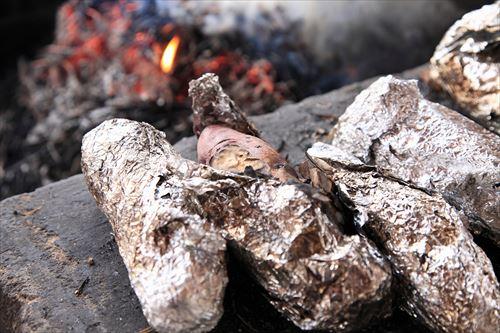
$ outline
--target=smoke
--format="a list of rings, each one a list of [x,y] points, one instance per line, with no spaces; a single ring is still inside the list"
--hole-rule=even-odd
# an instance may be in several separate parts
[[[464,12],[452,0],[392,1],[387,0],[377,1],[311,1],[222,1],[182,2],[162,1],[157,1],[158,8],[182,19],[190,16],[185,12],[212,13],[204,16],[204,33],[215,34],[241,29],[246,35],[256,35],[260,33],[259,24],[263,16],[273,15],[273,21],[277,28],[292,21],[300,27],[300,37],[317,62],[326,66],[333,61],[339,62],[344,66],[353,66],[366,77],[394,70],[394,63],[398,64],[401,70],[427,61],[444,33]]]

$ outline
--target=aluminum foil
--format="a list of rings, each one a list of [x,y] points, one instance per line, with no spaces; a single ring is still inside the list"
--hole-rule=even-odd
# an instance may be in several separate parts
[[[210,125],[222,125],[242,133],[258,137],[259,133],[253,124],[248,121],[246,117],[240,109],[223,90],[219,83],[219,77],[212,73],[208,73],[195,80],[190,81],[189,86],[189,95],[193,100],[192,108],[193,110],[193,131],[198,137],[204,128]]]
[[[296,182],[296,174],[283,157],[267,143],[255,137],[246,128],[254,128],[224,93],[215,75],[206,75],[190,82],[190,90],[196,117],[195,128],[202,129],[198,143],[198,161],[219,169],[237,171],[251,167],[265,176],[257,179],[257,173],[238,188],[222,188],[201,198],[204,212],[214,221],[219,221],[226,237],[254,276],[267,292],[272,304],[302,329],[322,329],[343,332],[359,329],[390,312],[390,290],[391,280],[389,267],[372,243],[359,236],[346,236],[341,228],[343,217],[340,211],[330,203],[328,198],[310,186]]]
[[[353,211],[355,224],[374,240],[391,262],[400,293],[404,300],[403,308],[435,332],[497,332],[500,325],[500,287],[494,274],[492,266],[485,254],[473,241],[472,237],[463,224],[464,216],[450,205],[439,195],[431,195],[417,188],[386,176],[374,167],[366,164],[355,156],[337,147],[317,142],[307,153],[312,165],[311,170],[313,180],[318,186],[330,188],[332,184],[344,202]],[[317,174],[327,176],[321,178]]]
[[[470,116],[491,130],[500,133],[500,84],[499,80],[500,74],[500,24],[499,20],[500,2],[497,2],[466,14],[448,30],[437,47],[431,61],[431,77],[445,90],[468,112]]]
[[[220,315],[220,303],[226,279],[222,252],[224,248],[217,230],[221,229],[224,235],[241,255],[256,278],[267,291],[271,301],[276,307],[301,328],[329,329],[342,332],[360,328],[389,313],[391,305],[391,277],[389,265],[371,242],[361,236],[345,236],[334,221],[342,216],[329,205],[328,199],[307,185],[289,183],[285,184],[271,178],[255,178],[213,169],[181,158],[166,141],[162,133],[145,124],[124,120],[112,120],[104,123],[85,137],[83,148],[83,169],[91,190],[99,206],[108,215],[115,231],[120,251],[129,270],[132,284],[141,301],[147,318],[154,328],[166,331],[188,331],[190,326],[200,330],[213,326]],[[175,326],[181,321],[182,327]]]
[[[182,184],[190,179],[190,173],[198,167],[182,159],[167,142],[163,133],[146,124],[122,119],[114,119],[103,123],[84,136],[82,148],[82,169],[88,186],[99,207],[106,215],[111,224],[120,253],[128,270],[131,283],[141,303],[144,314],[150,325],[158,332],[207,332],[215,326],[222,314],[224,292],[227,281],[225,262],[226,243],[217,227],[206,219],[192,199],[192,192]]]
[[[203,210],[211,220],[218,222],[224,230],[224,234],[254,277],[265,289],[272,304],[287,317],[302,329],[321,329],[342,332],[357,330],[390,313],[391,289],[390,267],[373,244],[362,236],[345,236],[338,226],[339,212],[331,207],[327,198],[307,185],[292,183],[284,184],[273,179],[251,178],[240,179],[233,177],[240,184],[233,186],[223,183],[199,197]]]
[[[333,138],[332,145],[346,152],[350,152],[364,163],[376,165],[380,173],[386,176],[395,178],[431,193],[441,193],[449,204],[463,211],[467,215],[469,228],[475,233],[484,235],[500,246],[500,155],[500,137],[478,125],[469,119],[456,112],[438,104],[425,100],[420,93],[416,81],[410,80],[400,80],[390,76],[379,79],[357,97],[353,103],[340,118],[332,133]]]

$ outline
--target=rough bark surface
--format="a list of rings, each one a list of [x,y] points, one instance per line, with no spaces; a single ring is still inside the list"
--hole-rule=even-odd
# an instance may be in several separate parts
[[[114,241],[109,223],[96,206],[86,187],[82,176],[78,175],[32,192],[4,200],[0,205],[0,309],[0,332],[113,332],[118,326],[125,332],[135,332],[147,326],[138,301],[130,285],[125,266]],[[79,296],[74,293],[88,279]],[[94,266],[86,264],[89,257],[93,258]]]
[[[351,152],[364,163],[376,165],[383,174],[412,184],[429,192],[439,192],[453,206],[464,211],[469,218],[470,229],[477,234],[482,234],[500,245],[500,190],[498,186],[500,179],[500,137],[489,131],[457,112],[425,99],[420,92],[416,81],[396,79],[390,75],[379,79],[368,88],[357,96],[353,104],[349,106],[332,131],[332,145],[347,152]]]
[[[398,279],[402,297],[405,301],[402,306],[410,315],[415,316],[435,332],[496,332],[500,326],[500,298],[499,285],[490,262],[485,254],[475,243],[463,223],[465,217],[451,206],[439,195],[430,195],[419,189],[386,177],[371,166],[367,166],[359,159],[334,146],[318,143],[306,152],[316,169],[311,172],[325,174],[334,185],[341,198],[353,212],[355,224],[362,229],[376,242],[392,263],[394,275]],[[315,182],[320,186],[328,188],[332,186],[323,180]],[[317,175],[311,178],[316,180],[321,178]]]

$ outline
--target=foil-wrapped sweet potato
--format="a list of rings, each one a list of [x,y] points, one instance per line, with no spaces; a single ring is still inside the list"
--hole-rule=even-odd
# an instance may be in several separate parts
[[[100,209],[104,212],[112,226],[114,235],[121,255],[127,268],[132,286],[141,304],[145,316],[151,326],[159,332],[206,332],[215,327],[223,311],[222,305],[227,278],[225,263],[226,242],[221,235],[218,227],[206,219],[192,199],[192,191],[187,183],[196,178],[195,173],[203,173],[203,168],[180,157],[165,139],[165,134],[146,124],[122,119],[115,119],[104,122],[84,136],[82,147],[82,169],[88,186]]]
[[[276,308],[303,329],[320,329],[341,332],[359,329],[390,312],[390,290],[391,280],[388,267],[374,245],[363,237],[346,235],[341,228],[343,216],[340,211],[332,205],[329,199],[309,185],[298,183],[296,174],[283,157],[267,143],[245,129],[255,128],[237,108],[220,87],[216,76],[208,74],[190,83],[190,92],[196,117],[194,122],[195,132],[199,132],[198,151],[198,161],[218,169],[251,175],[254,180],[246,186],[247,190],[237,195],[234,191],[224,199],[225,203],[210,196],[204,200],[204,211],[220,223],[226,237],[245,263],[251,273],[267,292]],[[219,212],[224,204],[226,212]],[[284,185],[279,181],[288,181]]]
[[[398,79],[390,76],[379,79],[358,95],[353,103],[339,119],[332,132],[332,145],[352,154],[366,164],[375,165],[382,174],[395,178],[431,193],[441,193],[447,202],[467,215],[469,228],[476,234],[480,234],[500,245],[500,137],[489,131],[457,112],[423,98],[415,81]]]
[[[475,243],[464,225],[465,216],[447,203],[439,194],[431,195],[420,189],[399,180],[386,176],[375,167],[364,163],[351,153],[331,145],[317,143],[307,151],[310,162],[309,168],[313,183],[317,186],[335,191],[353,214],[355,224],[374,241],[391,262],[397,289],[403,301],[402,308],[436,332],[496,332],[500,326],[500,288],[491,264],[484,253]]]
[[[391,277],[388,263],[367,239],[357,236],[345,236],[335,223],[336,215],[326,198],[310,187],[299,184],[284,184],[276,179],[238,175],[186,160],[179,156],[165,139],[165,135],[146,124],[120,119],[105,122],[85,136],[82,151],[82,167],[90,190],[99,206],[107,215],[111,223],[133,287],[142,305],[146,318],[155,329],[161,332],[206,332],[216,324],[220,316],[224,288],[227,280],[224,262],[225,243],[220,236],[221,232],[238,250],[258,280],[266,289],[274,305],[300,327],[349,331],[368,325],[391,310]]]
[[[489,129],[500,134],[500,38],[500,25],[499,20],[500,4],[497,0],[494,4],[484,6],[477,10],[468,13],[450,27],[437,47],[431,61],[431,78],[439,85],[450,94],[453,99],[458,102],[468,115]]]

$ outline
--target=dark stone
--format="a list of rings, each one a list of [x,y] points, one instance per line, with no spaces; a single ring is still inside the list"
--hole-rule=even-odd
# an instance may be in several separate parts
[[[142,315],[138,301],[128,282],[127,272],[120,257],[108,222],[92,200],[83,182],[83,177],[80,175],[43,187],[31,193],[17,196],[4,200],[0,206],[0,239],[0,303],[5,310],[0,311],[0,325],[6,331],[32,331],[36,332],[73,331],[78,332],[91,331],[113,331],[120,327],[126,332],[137,331],[148,326]],[[94,265],[90,267],[87,262],[88,257],[93,257]],[[75,296],[75,291],[80,288],[81,292],[80,296]]]
[[[0,202],[0,332],[136,332],[148,326],[142,314],[140,305],[131,287],[109,225],[87,191],[82,174],[41,188],[33,192],[12,197]],[[307,148],[314,142],[324,139],[338,118],[359,92],[371,83],[372,79],[322,95],[309,98],[299,103],[285,106],[270,114],[259,116],[253,118],[263,137],[276,147],[295,164],[301,161]],[[229,273],[230,280],[225,301],[225,313],[214,332],[301,332],[269,305],[260,289],[247,275],[242,267],[230,260]],[[387,332],[422,331],[403,313],[397,311],[392,319],[372,328],[369,332]],[[196,138],[185,138],[174,146],[184,157],[196,159]],[[421,67],[400,75],[407,78],[416,77],[425,67]]]

